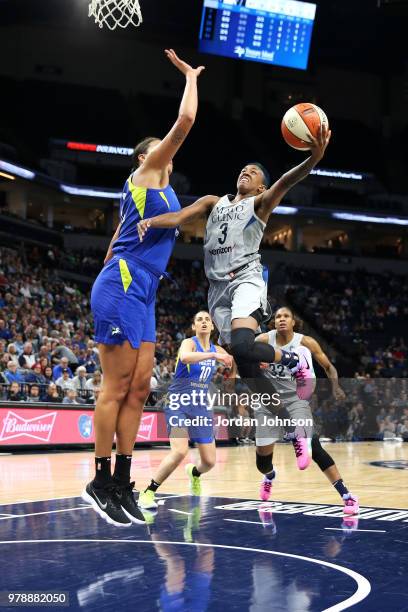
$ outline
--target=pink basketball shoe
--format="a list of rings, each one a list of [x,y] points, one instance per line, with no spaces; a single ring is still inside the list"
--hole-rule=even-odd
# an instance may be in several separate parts
[[[275,472],[273,472],[273,476],[272,479],[268,479],[265,475],[264,477],[260,487],[260,499],[263,501],[268,501],[270,497],[271,493],[273,479],[275,478]]]
[[[344,514],[350,515],[350,516],[359,514],[359,505],[358,498],[350,493],[346,493],[348,494],[343,495],[344,506],[343,510]]]
[[[305,470],[309,465],[311,461],[311,439],[306,436],[306,432],[303,428],[303,433],[287,434],[286,439],[291,440],[294,448],[297,462],[298,469]]]
[[[299,356],[300,360],[300,367],[294,375],[297,386],[297,394],[300,399],[305,400],[309,400],[313,393],[315,386],[315,376],[311,361],[311,353],[306,347],[300,346],[296,348],[296,352]]]

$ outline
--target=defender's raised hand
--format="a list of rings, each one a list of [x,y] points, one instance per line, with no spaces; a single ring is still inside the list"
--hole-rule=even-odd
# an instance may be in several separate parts
[[[196,68],[194,68],[179,58],[173,49],[166,49],[165,51],[166,55],[173,65],[181,72],[186,76],[191,75],[195,75],[197,78],[205,68],[204,66],[200,66]]]

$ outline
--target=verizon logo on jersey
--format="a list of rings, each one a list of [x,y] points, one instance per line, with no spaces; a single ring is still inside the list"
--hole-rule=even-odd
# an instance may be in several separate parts
[[[215,249],[211,249],[210,248],[209,253],[214,256],[232,252],[232,246],[227,246],[229,247],[222,247]]]
[[[27,437],[46,442],[48,442],[52,433],[57,413],[57,412],[42,414],[31,419],[27,419],[9,410],[3,421],[3,426],[0,435],[0,441],[8,440],[26,436]]]

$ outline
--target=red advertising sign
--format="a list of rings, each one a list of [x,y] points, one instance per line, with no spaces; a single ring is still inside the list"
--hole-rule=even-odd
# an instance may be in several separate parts
[[[24,405],[15,405],[0,408],[0,446],[79,444],[92,444],[94,440],[94,410],[79,409],[43,408],[38,407],[28,408]],[[144,412],[142,417],[136,442],[155,442],[168,441],[165,419],[163,412]],[[217,428],[216,435],[217,439],[228,440],[228,428],[222,426]]]

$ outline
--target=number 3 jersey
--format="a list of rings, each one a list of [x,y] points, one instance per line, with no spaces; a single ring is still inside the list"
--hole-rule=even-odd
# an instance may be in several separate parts
[[[256,260],[260,260],[259,249],[265,227],[265,223],[256,215],[254,207],[255,197],[250,197],[237,202],[230,201],[233,196],[224,195],[217,203],[212,210],[207,222],[204,241],[205,271],[207,278],[211,280],[229,280],[231,272],[244,265]]]
[[[182,363],[178,356],[176,363],[174,378],[169,387],[167,397],[173,394],[173,398],[182,394],[190,394],[194,389],[199,395],[195,401],[192,395],[191,405],[185,406],[180,402],[179,410],[183,411],[188,411],[189,414],[194,414],[194,407],[199,413],[203,408],[207,408],[205,399],[208,392],[209,386],[217,368],[217,363],[216,359],[206,359],[198,363],[186,364]],[[193,335],[192,339],[195,345],[197,352],[216,352],[215,344],[211,343],[208,351],[203,349],[197,337]]]
[[[274,386],[282,402],[288,404],[299,400],[296,380],[288,368],[280,364],[271,363],[265,372],[268,377],[272,378]],[[301,345],[303,334],[298,333],[294,333],[292,340],[283,346],[276,344],[276,340],[277,330],[272,330],[268,332],[269,344],[275,348],[282,349],[292,352],[297,350]],[[302,344],[302,352],[303,358],[311,371],[312,378],[315,378],[312,356],[311,352]]]

